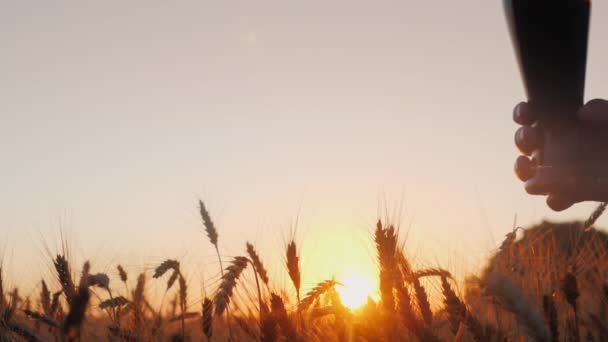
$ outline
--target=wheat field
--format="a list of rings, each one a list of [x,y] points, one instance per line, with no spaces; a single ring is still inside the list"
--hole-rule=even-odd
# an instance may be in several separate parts
[[[0,341],[337,341],[608,341],[608,235],[592,227],[607,205],[601,204],[585,222],[556,223],[544,222],[533,227],[518,227],[509,234],[482,270],[458,283],[449,271],[441,268],[415,269],[412,265],[396,228],[388,222],[378,221],[374,230],[380,296],[355,309],[345,306],[337,289],[345,285],[334,279],[323,280],[307,292],[302,292],[302,272],[298,244],[293,239],[286,243],[282,262],[289,277],[291,288],[278,290],[255,246],[247,241],[241,255],[227,259],[220,255],[220,234],[203,202],[198,203],[203,227],[219,261],[221,277],[213,292],[198,300],[189,292],[187,279],[178,260],[168,258],[150,271],[130,274],[118,263],[112,273],[95,273],[88,261],[80,267],[73,265],[65,253],[58,253],[52,261],[56,279],[43,279],[38,285],[36,295],[22,299],[18,288],[8,289],[0,267]],[[148,287],[151,281],[166,284],[161,304],[153,306]],[[430,298],[430,288],[436,288],[440,298]],[[252,281],[247,281],[243,274],[250,274]],[[247,296],[235,296],[237,290]]]

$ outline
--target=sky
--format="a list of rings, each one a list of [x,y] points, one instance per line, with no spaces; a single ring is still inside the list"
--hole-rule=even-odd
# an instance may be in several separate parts
[[[166,258],[175,258],[188,265],[190,282],[212,284],[219,273],[214,251],[203,233],[196,201],[203,198],[219,230],[222,257],[243,254],[246,240],[257,245],[279,287],[287,281],[282,266],[284,244],[294,233],[301,247],[305,288],[324,278],[351,272],[369,275],[375,272],[371,235],[377,218],[388,216],[400,226],[408,254],[420,265],[443,266],[455,271],[473,271],[496,249],[517,218],[517,225],[530,225],[546,217],[554,220],[585,219],[594,204],[581,204],[563,213],[549,212],[542,199],[527,195],[511,169],[517,153],[513,143],[512,107],[525,98],[500,1],[474,0],[400,1],[58,1],[0,0],[0,243],[6,271],[16,279],[33,282],[51,274],[49,256],[58,251],[61,230],[67,237],[74,260],[91,260],[94,270],[112,272],[118,262],[133,273],[152,268]],[[608,4],[593,2],[586,98],[591,99],[608,95],[608,43]]]

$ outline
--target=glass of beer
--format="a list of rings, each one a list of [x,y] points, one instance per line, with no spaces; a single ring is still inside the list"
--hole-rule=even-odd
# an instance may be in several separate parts
[[[548,189],[569,191],[585,167],[586,159],[579,153],[578,142],[580,138],[577,133],[578,122],[577,111],[583,105],[591,0],[503,0],[507,20],[529,103],[540,119],[536,124],[542,135],[541,147],[532,155],[537,167],[536,176],[526,184],[526,188]]]

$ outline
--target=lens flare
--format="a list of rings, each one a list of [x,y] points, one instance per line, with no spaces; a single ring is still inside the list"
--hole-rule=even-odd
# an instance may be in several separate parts
[[[373,281],[370,279],[365,277],[358,273],[352,272],[344,275],[339,281],[343,286],[337,286],[336,289],[344,305],[352,310],[360,307],[366,303],[369,297],[374,297]]]

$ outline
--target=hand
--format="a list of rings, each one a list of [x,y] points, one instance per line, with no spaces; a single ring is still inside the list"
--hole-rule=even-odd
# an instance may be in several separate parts
[[[515,132],[515,143],[523,155],[517,158],[515,164],[515,171],[519,179],[525,182],[526,191],[531,194],[540,195],[547,195],[547,206],[556,211],[562,211],[576,203],[588,200],[608,201],[608,188],[598,191],[597,187],[608,187],[602,182],[595,183],[585,182],[574,184],[567,190],[552,187],[548,184],[544,185],[535,178],[537,174],[537,161],[530,157],[535,150],[542,150],[543,137],[536,123],[539,118],[528,103],[522,102],[515,107],[513,114],[514,121],[522,126]],[[602,151],[608,148],[606,137],[608,137],[608,101],[596,99],[589,102],[579,110],[576,130],[577,136],[576,142],[580,151],[586,155],[596,155],[600,153],[608,158],[608,154]],[[600,175],[608,178],[608,174]]]

